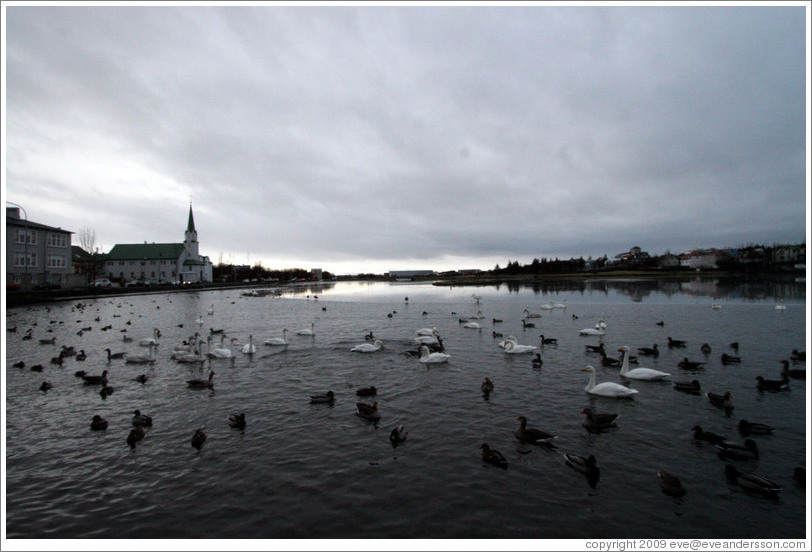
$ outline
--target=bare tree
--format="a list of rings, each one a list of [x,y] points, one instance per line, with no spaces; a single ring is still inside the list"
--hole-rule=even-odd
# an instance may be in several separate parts
[[[77,234],[79,246],[88,253],[93,254],[96,247],[96,243],[97,239],[95,229],[86,227],[82,227]]]

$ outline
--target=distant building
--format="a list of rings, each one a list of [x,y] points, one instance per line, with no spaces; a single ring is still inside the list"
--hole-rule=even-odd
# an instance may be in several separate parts
[[[697,249],[680,255],[680,265],[692,269],[717,269],[720,260],[728,258],[729,254],[724,251],[716,249]]]
[[[398,271],[390,271],[388,274],[389,278],[400,280],[411,280],[417,277],[431,277],[436,276],[436,272],[432,270],[400,270]]]
[[[208,257],[200,255],[192,208],[190,204],[187,226],[184,243],[166,243],[116,244],[107,255],[103,272],[110,278],[125,281],[139,280],[163,283],[176,282],[191,283],[212,281],[212,265]]]
[[[72,263],[71,242],[72,232],[35,222],[20,218],[20,207],[6,207],[6,283],[19,285],[23,290],[29,289],[39,284],[50,283],[72,288]]]

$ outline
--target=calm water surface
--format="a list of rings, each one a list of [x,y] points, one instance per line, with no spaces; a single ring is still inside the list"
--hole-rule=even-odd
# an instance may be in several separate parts
[[[807,345],[805,283],[765,289],[724,288],[698,281],[676,287],[628,282],[551,292],[518,286],[482,287],[345,283],[285,292],[282,296],[246,297],[238,290],[102,298],[7,310],[6,344],[6,508],[8,538],[731,538],[805,538],[809,519],[805,489],[793,481],[793,468],[807,465],[808,395],[806,380],[792,380],[789,392],[759,393],[754,377],[779,378],[781,360]],[[741,442],[736,423],[743,418],[775,426],[774,435],[756,438],[760,459],[734,462],[742,470],[754,470],[784,487],[777,499],[755,495],[725,481],[723,461],[712,446],[693,441],[694,424]],[[625,382],[584,348],[600,338],[578,336],[579,329],[593,326],[600,317],[609,325],[603,341],[612,356],[619,346],[660,346],[660,357],[639,364],[672,373],[670,382]],[[202,366],[178,364],[169,358],[173,348],[196,331],[207,335],[212,327],[238,339],[234,361],[213,359]],[[405,354],[418,328],[437,327],[452,358],[448,364],[428,366]],[[558,345],[541,348],[543,367],[533,368],[530,355],[507,355],[498,347],[492,331],[516,336],[521,344],[539,345],[539,334],[557,338]],[[633,400],[598,399],[585,394],[589,364],[597,368],[597,380],[623,383],[640,391]],[[154,326],[162,332],[154,366],[107,360],[105,349],[144,354],[136,339],[151,336]],[[733,392],[735,408],[729,417],[703,397],[675,392],[672,381],[699,379],[703,391]],[[375,425],[355,415],[356,389],[373,385],[377,388],[382,420]],[[531,426],[559,435],[552,447],[521,445],[513,435],[522,414]],[[581,425],[585,406],[621,414],[615,429],[590,435]],[[601,472],[596,486],[564,463],[563,452],[596,456]],[[133,450],[125,443],[135,408],[154,417],[154,424]],[[79,369],[95,375],[108,368],[114,393],[106,398],[73,375]],[[655,474],[662,468],[679,477],[688,491],[681,500],[662,494]],[[506,471],[482,463],[480,445],[484,442],[503,453],[510,464]],[[384,349],[368,355],[349,352],[370,331],[384,342]],[[50,363],[64,344],[87,351],[84,363],[68,357],[61,368]],[[206,375],[216,371],[214,391],[188,389],[185,380]],[[738,340],[741,365],[722,366],[719,356]],[[394,449],[387,437],[399,423],[409,431],[407,441]],[[329,390],[337,394],[334,405],[310,405],[309,396]],[[705,368],[689,373],[676,366],[683,357],[706,362]],[[245,412],[248,426],[242,431],[229,427],[228,414]],[[269,347],[262,342],[281,333],[288,327],[288,347]],[[459,320],[481,311],[481,330],[463,328]],[[191,435],[202,427],[209,437],[199,452],[190,445]],[[96,413],[110,421],[107,431],[91,431],[88,424]],[[540,314],[533,329],[522,329],[522,310]],[[479,386],[484,376],[494,380],[495,392],[485,400]],[[667,349],[667,336],[688,341],[687,349]],[[252,357],[239,352],[251,335],[258,349]],[[567,309],[542,310],[550,301],[567,303]],[[293,334],[315,323],[314,338]],[[38,390],[44,379],[54,384],[48,392]],[[142,372],[150,377],[145,385],[133,380]],[[777,297],[783,298],[786,310],[775,310]],[[707,356],[699,348],[706,341],[713,349]],[[38,342],[55,336],[54,346]],[[42,374],[28,369],[42,363]],[[33,327],[32,340],[21,339]]]

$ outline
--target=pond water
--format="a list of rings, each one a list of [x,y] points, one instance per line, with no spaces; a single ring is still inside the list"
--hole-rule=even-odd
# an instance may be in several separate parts
[[[727,285],[714,280],[678,282],[599,281],[576,285],[449,287],[415,284],[345,282],[281,289],[279,294],[248,298],[239,290],[174,293],[80,300],[6,310],[5,344],[6,529],[8,538],[252,538],[256,539],[371,538],[805,538],[809,521],[805,488],[794,481],[794,468],[808,466],[808,389],[805,379],[790,379],[789,391],[759,392],[754,378],[780,379],[780,361],[808,345],[805,283]],[[774,434],[756,437],[759,459],[724,461],[713,445],[693,439],[693,425],[742,443],[737,424],[741,418],[774,426]],[[658,358],[639,357],[639,365],[671,373],[665,382],[629,381],[584,347],[602,342],[614,358],[619,347],[660,347]],[[206,336],[214,329],[236,339],[234,359],[211,359],[202,364],[180,364],[169,358],[174,347],[197,332]],[[420,328],[437,328],[450,361],[430,366],[407,354]],[[763,475],[783,487],[776,497],[757,495],[727,481],[725,464]],[[617,382],[640,391],[631,401],[587,395],[587,365],[595,366],[597,382]],[[137,339],[151,337],[155,327],[161,332],[154,365],[138,365],[107,357],[105,349],[143,355]],[[732,392],[734,408],[728,414],[703,396],[676,392],[673,382],[699,380],[703,392]],[[551,446],[532,446],[516,440],[517,416],[526,416],[528,425],[558,435]],[[582,408],[620,414],[615,427],[597,434],[584,430]],[[565,464],[564,452],[596,457],[601,476],[595,483]],[[544,364],[534,367],[531,354],[505,354],[494,331],[537,347]],[[108,369],[113,393],[105,397],[73,374],[80,369],[94,375]],[[658,469],[677,475],[688,492],[681,499],[668,496],[658,487]],[[126,443],[136,408],[155,420],[133,449]],[[509,464],[504,470],[482,462],[481,443],[501,451]],[[365,355],[349,351],[371,332],[384,343],[383,350]],[[365,421],[356,414],[356,402],[379,402],[380,422]],[[61,367],[50,362],[65,345],[86,351],[86,361],[66,356]],[[214,390],[189,389],[185,380],[206,376],[214,370]],[[578,331],[600,320],[607,321],[605,336],[581,336]],[[397,424],[409,431],[406,441],[394,447],[388,437]],[[247,426],[241,430],[229,427],[229,414],[246,413]],[[334,391],[334,404],[311,404],[309,396]],[[192,434],[201,427],[208,437],[199,451],[191,446]],[[289,328],[285,348],[263,344]],[[695,371],[677,367],[684,357],[706,363]],[[89,430],[94,414],[110,422],[105,431]],[[741,364],[722,365],[721,353],[740,355]],[[376,386],[375,398],[356,397],[357,388]],[[488,398],[479,389],[485,376],[495,382]],[[685,349],[669,349],[666,337],[687,341]],[[258,350],[252,356],[240,352],[250,337]],[[481,329],[466,328],[460,320],[476,316]],[[522,328],[523,310],[539,316],[528,319],[536,327]],[[558,344],[541,346],[539,335],[558,339]],[[314,337],[295,335],[313,324]],[[43,380],[54,387],[40,392]]]

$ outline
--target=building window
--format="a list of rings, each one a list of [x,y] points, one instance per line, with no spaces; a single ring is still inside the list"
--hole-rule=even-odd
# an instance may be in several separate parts
[[[66,268],[67,266],[66,259],[64,255],[48,255],[47,262],[47,268]]]
[[[15,229],[14,234],[14,240],[16,244],[24,244],[37,245],[37,234],[35,230]]]
[[[31,252],[27,253],[21,252],[15,252],[14,257],[14,266],[20,268],[28,266],[29,267],[37,267],[36,256],[36,252]],[[26,255],[28,259],[28,263],[26,265]]]
[[[61,233],[49,232],[47,235],[47,245],[51,247],[59,247],[63,248],[67,247],[67,235]]]

